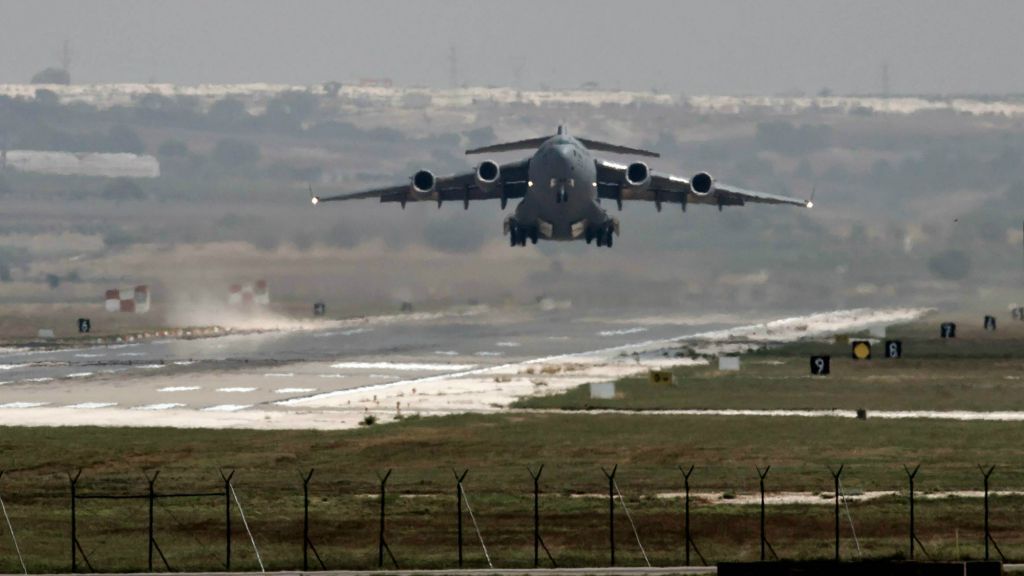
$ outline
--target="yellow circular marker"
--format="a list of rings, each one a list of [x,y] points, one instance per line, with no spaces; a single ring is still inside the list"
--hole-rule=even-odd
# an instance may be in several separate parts
[[[871,347],[869,343],[864,341],[858,341],[853,343],[852,352],[854,359],[861,360],[866,360],[871,358]]]

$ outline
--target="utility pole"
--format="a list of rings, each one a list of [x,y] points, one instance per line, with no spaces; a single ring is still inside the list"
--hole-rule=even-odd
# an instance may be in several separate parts
[[[449,67],[449,76],[450,88],[454,89],[458,87],[458,59],[457,50],[453,42],[449,47],[448,61]]]

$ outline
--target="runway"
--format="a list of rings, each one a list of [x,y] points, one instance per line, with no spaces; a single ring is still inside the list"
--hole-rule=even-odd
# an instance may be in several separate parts
[[[677,356],[678,340],[696,337],[725,343],[755,337],[769,341],[811,334],[908,319],[922,313],[915,310],[838,312],[788,319],[771,324],[749,324],[749,319],[719,315],[695,317],[604,311],[596,318],[571,309],[506,311],[482,308],[444,313],[305,323],[302,327],[280,331],[189,340],[164,339],[52,351],[6,350],[0,356],[0,422],[12,425],[87,425],[246,428],[352,428],[370,413],[381,422],[409,415],[501,411],[519,397],[555,392],[665,366],[708,361]]]

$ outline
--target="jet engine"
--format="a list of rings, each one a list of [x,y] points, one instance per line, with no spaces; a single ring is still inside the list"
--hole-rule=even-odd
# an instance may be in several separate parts
[[[690,183],[692,192],[700,196],[706,196],[715,192],[714,178],[708,172],[699,172],[693,176]]]
[[[500,168],[494,161],[487,160],[480,163],[476,170],[475,178],[477,187],[484,191],[488,191],[495,187],[498,183],[500,178]]]
[[[643,162],[634,162],[627,166],[625,173],[626,187],[636,190],[641,190],[645,189],[649,186],[651,179],[649,167]]]
[[[436,180],[434,174],[427,170],[420,170],[413,175],[411,183],[411,193],[419,197],[424,197],[429,196],[434,192]]]

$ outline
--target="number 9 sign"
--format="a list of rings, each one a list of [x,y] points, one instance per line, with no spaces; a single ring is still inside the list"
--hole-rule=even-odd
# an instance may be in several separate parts
[[[810,357],[810,370],[812,375],[817,376],[824,376],[830,374],[830,356],[814,356]]]

